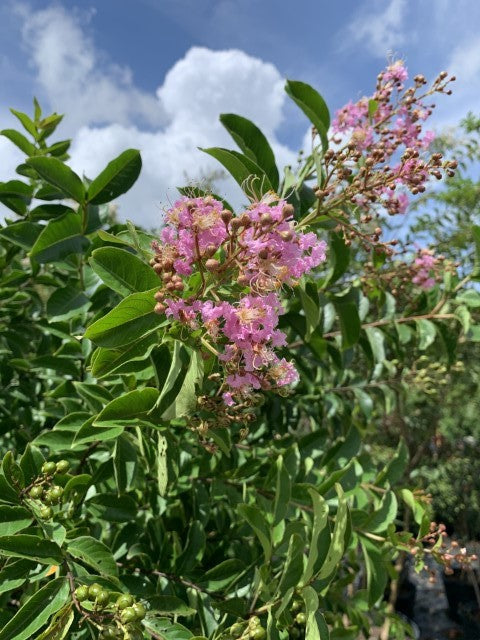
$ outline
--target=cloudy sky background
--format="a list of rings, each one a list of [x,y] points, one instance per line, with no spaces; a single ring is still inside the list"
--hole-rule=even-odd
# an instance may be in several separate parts
[[[432,125],[438,129],[456,124],[469,110],[480,113],[480,3],[476,0],[348,0],[338,3],[314,0],[82,0],[12,2],[3,0],[0,7],[0,129],[16,125],[7,107],[31,112],[32,95],[36,95],[46,110],[67,114],[56,138],[74,137],[70,166],[92,178],[114,157],[129,146],[141,149],[144,163],[143,173],[131,192],[119,200],[120,216],[150,227],[159,225],[162,208],[176,197],[175,187],[220,167],[196,147],[234,146],[217,120],[221,112],[236,112],[254,121],[269,138],[281,166],[294,161],[304,142],[308,123],[283,91],[285,77],[310,82],[324,95],[332,111],[372,91],[377,73],[391,56],[404,58],[412,76],[420,72],[431,78],[444,68],[458,76],[454,96],[439,99]],[[10,179],[22,157],[8,140],[0,138],[0,180]],[[239,190],[232,181],[221,181],[219,191],[236,202],[242,201]]]

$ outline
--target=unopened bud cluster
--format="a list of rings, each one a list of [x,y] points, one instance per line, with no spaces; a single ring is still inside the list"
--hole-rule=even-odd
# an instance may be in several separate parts
[[[419,248],[413,253],[405,247],[395,252],[396,260],[390,260],[381,268],[368,261],[365,265],[365,274],[362,279],[367,286],[371,283],[381,282],[384,287],[400,300],[404,297],[409,298],[418,293],[418,287],[426,292],[442,281],[445,272],[456,273],[456,264],[446,260],[444,255],[440,254],[436,255],[433,249],[425,248]]]
[[[166,225],[161,233],[161,241],[153,244],[155,255],[150,264],[163,282],[156,296],[156,312],[173,318],[193,331],[200,331],[202,343],[206,349],[217,355],[224,373],[222,388],[224,402],[230,406],[240,401],[254,389],[275,389],[296,381],[298,376],[293,364],[275,354],[275,349],[285,345],[285,334],[277,329],[279,316],[283,311],[278,292],[284,285],[293,286],[305,274],[324,261],[326,245],[313,233],[301,233],[296,230],[293,218],[293,207],[269,193],[263,200],[254,203],[237,216],[212,197],[182,198],[166,213]]]
[[[333,145],[323,156],[325,180],[316,193],[324,210],[334,209],[346,200],[357,208],[360,216],[377,217],[385,210],[391,215],[406,213],[409,200],[408,193],[415,195],[424,192],[430,176],[439,179],[446,175],[453,176],[457,165],[455,161],[445,161],[440,153],[429,153],[428,149],[434,138],[433,131],[424,131],[424,124],[431,114],[435,104],[425,104],[425,99],[436,93],[450,94],[451,90],[446,87],[455,79],[442,71],[429,89],[424,89],[426,81],[423,75],[414,76],[414,86],[405,89],[404,83],[409,77],[402,60],[397,60],[379,74],[375,91],[371,96],[362,98],[355,103],[349,103],[337,111],[332,127],[334,132]],[[357,234],[367,246],[379,241],[380,233],[376,233],[376,239],[364,234],[358,227],[344,224],[347,241]],[[387,250],[389,243],[382,243]]]

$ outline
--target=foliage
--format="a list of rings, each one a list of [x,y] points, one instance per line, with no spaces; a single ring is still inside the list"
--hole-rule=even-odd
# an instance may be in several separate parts
[[[398,414],[421,356],[452,370],[458,342],[476,335],[477,294],[449,263],[393,257],[394,244],[381,242],[379,225],[385,208],[394,213],[402,203],[392,190],[405,172],[404,187],[417,194],[431,172],[453,172],[453,162],[423,157],[424,140],[412,132],[397,170],[386,164],[401,149],[384,147],[401,109],[421,108],[423,97],[402,88],[403,66],[390,66],[372,98],[357,108],[354,134],[336,152],[328,148],[329,113],[319,93],[304,83],[288,81],[286,91],[314,126],[312,151],[295,172],[288,168],[281,177],[268,143],[254,124],[231,113],[221,119],[241,151],[208,149],[244,188],[252,203],[237,217],[226,203],[196,189],[180,189],[188,214],[205,205],[218,211],[240,256],[236,267],[228,260],[229,243],[191,249],[189,270],[164,254],[166,246],[179,251],[171,236],[161,241],[140,228],[111,221],[111,202],[134,184],[142,165],[138,150],[126,150],[91,181],[76,175],[67,165],[69,142],[48,143],[62,116],[43,116],[36,100],[34,118],[15,112],[26,133],[10,130],[2,132],[29,157],[16,169],[20,177],[0,185],[0,201],[13,212],[0,229],[0,294],[2,302],[0,429],[4,455],[0,477],[0,623],[0,640],[83,638],[304,638],[314,640],[368,637],[373,623],[401,639],[403,625],[382,597],[388,580],[397,578],[394,563],[402,553],[414,553],[419,570],[426,552],[441,558],[441,530],[431,526],[426,496],[407,487],[404,474],[409,461],[405,438],[399,438],[389,459],[378,465],[369,443],[384,423]],[[298,381],[288,389],[263,361],[261,388],[253,388],[252,378],[231,378],[224,354],[229,336],[222,319],[208,327],[192,305],[222,302],[230,313],[259,292],[259,280],[238,280],[248,269],[243,247],[268,231],[270,241],[290,243],[306,231],[301,251],[311,251],[318,234],[328,243],[328,262],[312,273],[278,275],[271,246],[262,247],[255,259],[269,261],[268,286],[289,287],[275,318],[286,341],[268,345],[269,355],[299,370]],[[411,280],[426,268],[434,282],[426,290]],[[414,533],[404,530],[399,515],[407,510],[414,516]],[[447,82],[441,73],[430,91],[444,93]],[[246,333],[253,350],[265,344]],[[389,102],[393,89],[401,95],[397,107]],[[262,206],[270,217],[251,220]],[[415,78],[415,92],[423,87],[423,77]],[[244,376],[247,363],[235,375]]]

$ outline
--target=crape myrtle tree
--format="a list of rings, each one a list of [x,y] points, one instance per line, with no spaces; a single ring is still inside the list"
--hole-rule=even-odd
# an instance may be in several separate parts
[[[236,213],[220,196],[189,186],[166,212],[159,235],[114,221],[111,203],[134,184],[141,170],[140,152],[127,149],[92,180],[79,177],[67,166],[69,141],[49,143],[60,115],[44,116],[36,100],[33,117],[14,111],[23,128],[1,132],[27,156],[15,179],[0,184],[0,201],[12,211],[0,229],[1,347],[0,437],[4,454],[0,479],[0,640],[116,638],[205,639],[369,638],[375,625],[383,639],[408,637],[408,626],[394,613],[394,600],[383,597],[388,583],[394,594],[400,558],[411,555],[420,571],[428,553],[448,567],[454,558],[467,565],[472,558],[445,547],[442,527],[431,521],[428,496],[407,483],[408,450],[401,430],[391,455],[381,461],[371,445],[389,416],[400,414],[420,357],[443,364],[446,375],[457,362],[457,344],[475,334],[478,293],[471,283],[480,273],[478,259],[466,274],[433,246],[408,249],[395,240],[381,240],[385,216],[404,214],[410,197],[424,192],[430,179],[454,175],[456,162],[428,149],[433,137],[422,124],[432,112],[432,95],[449,93],[451,79],[443,71],[428,89],[424,76],[416,76],[408,89],[406,68],[398,60],[379,75],[373,95],[341,109],[332,122],[323,98],[308,84],[288,80],[285,91],[312,123],[312,146],[295,170],[288,166],[281,176],[267,140],[253,123],[238,115],[223,114],[221,120],[240,150],[206,148],[244,189],[246,205]]]

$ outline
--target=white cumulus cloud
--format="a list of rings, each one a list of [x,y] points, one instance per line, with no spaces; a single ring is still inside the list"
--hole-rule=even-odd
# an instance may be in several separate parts
[[[23,35],[32,66],[36,72],[40,91],[46,98],[51,108],[66,113],[66,132],[73,137],[70,165],[78,172],[93,178],[113,158],[127,148],[139,148],[142,154],[143,168],[140,178],[129,193],[119,199],[119,215],[121,219],[128,218],[149,227],[159,227],[162,207],[177,197],[175,188],[222,168],[217,162],[197,148],[215,146],[236,147],[218,120],[219,113],[234,112],[250,119],[267,135],[277,157],[279,168],[295,161],[296,154],[278,141],[276,134],[282,120],[282,109],[286,99],[281,75],[275,66],[238,50],[213,51],[202,47],[191,48],[168,72],[154,96],[138,89],[130,72],[109,62],[86,32],[88,23],[81,15],[55,5],[44,10],[23,12]],[[229,178],[218,183],[220,194],[238,205],[246,201],[238,186]],[[0,148],[0,156],[4,156],[3,144]]]
[[[114,121],[124,124],[138,118],[147,123],[158,126],[163,120],[162,108],[155,97],[135,87],[130,70],[110,62],[97,50],[93,41],[84,31],[89,15],[70,12],[58,4],[39,11],[33,11],[21,6],[17,11],[23,21],[22,37],[25,48],[36,73],[37,81],[45,96],[56,110],[68,114],[67,123],[70,131],[86,123],[102,123]]]
[[[407,7],[406,0],[375,0],[367,2],[365,6],[353,19],[346,28],[347,37],[341,39],[343,48],[358,44],[362,44],[368,48],[372,54],[384,57],[390,51],[402,45],[405,41],[404,20]]]
[[[138,220],[149,226],[159,226],[161,205],[176,197],[174,187],[184,185],[186,177],[192,179],[221,167],[213,159],[200,151],[197,147],[224,146],[231,147],[235,145],[218,120],[219,113],[229,112],[239,113],[255,122],[269,138],[281,166],[294,161],[295,154],[276,140],[275,131],[281,123],[284,100],[283,80],[274,66],[237,50],[217,51],[197,47],[191,49],[171,68],[157,93],[164,106],[168,121],[166,126],[154,132],[141,130],[135,126],[126,126],[115,123],[101,128],[83,127],[76,136],[72,150],[72,167],[91,176],[95,175],[108,160],[127,147],[133,146],[141,149],[144,165],[140,179],[131,192],[122,198],[120,215]],[[243,201],[240,190],[231,179],[220,182],[221,195],[231,198],[236,205]]]

